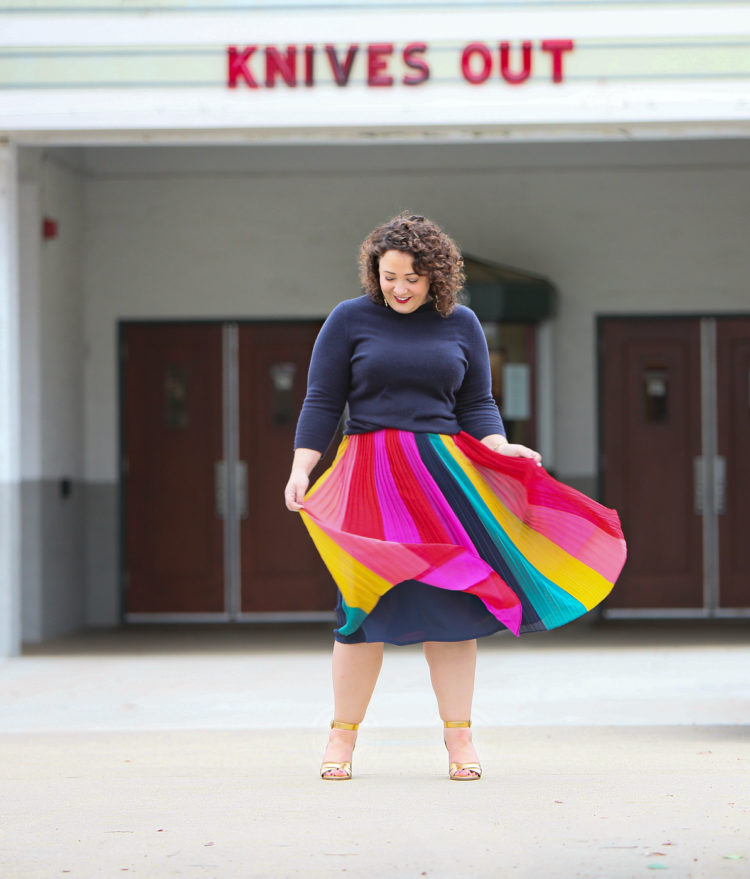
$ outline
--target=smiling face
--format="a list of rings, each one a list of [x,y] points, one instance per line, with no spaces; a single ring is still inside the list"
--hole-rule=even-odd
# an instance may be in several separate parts
[[[391,250],[384,253],[379,259],[379,274],[381,290],[388,306],[399,313],[407,314],[416,310],[428,300],[430,284],[427,275],[419,275],[414,270],[412,253]]]

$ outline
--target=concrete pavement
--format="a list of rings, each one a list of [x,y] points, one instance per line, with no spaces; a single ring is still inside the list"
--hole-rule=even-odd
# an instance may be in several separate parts
[[[352,782],[322,782],[316,776],[330,714],[329,627],[141,628],[83,635],[40,646],[0,666],[0,879],[46,879],[53,876],[232,877],[483,877],[627,879],[660,871],[667,877],[750,877],[750,625],[581,624],[520,640],[497,637],[481,641],[475,712],[475,738],[486,775],[479,783],[451,783],[424,660],[419,648],[390,648],[367,721],[360,730]]]

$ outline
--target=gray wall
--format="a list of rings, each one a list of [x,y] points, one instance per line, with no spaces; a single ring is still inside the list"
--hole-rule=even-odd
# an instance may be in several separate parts
[[[84,343],[83,326],[84,303],[83,286],[84,189],[82,175],[66,161],[66,153],[50,154],[32,150],[24,154],[20,169],[20,229],[22,360],[21,392],[22,476],[21,494],[22,550],[22,630],[24,642],[32,642],[78,629],[86,623],[84,550],[85,546],[85,512],[83,398]],[[43,241],[40,224],[45,216],[58,221],[58,237]]]

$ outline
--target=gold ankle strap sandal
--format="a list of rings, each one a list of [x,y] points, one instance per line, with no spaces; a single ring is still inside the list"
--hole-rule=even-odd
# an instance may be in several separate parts
[[[449,767],[449,776],[450,780],[463,781],[480,780],[482,773],[482,766],[477,762],[450,762]],[[444,721],[444,728],[448,729],[459,728],[471,728],[471,723],[470,719],[465,721]],[[464,775],[458,775],[463,771],[467,771],[474,774]],[[447,748],[447,743],[444,739]]]
[[[344,761],[342,762],[324,762],[321,764],[320,775],[325,780],[350,780],[352,777],[352,765],[350,761]],[[350,723],[333,720],[331,723],[331,729],[336,729],[350,731],[357,731],[360,723]],[[327,774],[332,772],[339,772],[343,774]]]

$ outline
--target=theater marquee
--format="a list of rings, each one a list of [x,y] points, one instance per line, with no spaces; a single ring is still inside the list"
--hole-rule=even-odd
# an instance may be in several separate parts
[[[411,42],[401,47],[393,43],[301,45],[275,46],[244,45],[227,47],[227,87],[234,88],[310,87],[323,83],[344,87],[353,82],[362,83],[369,87],[419,86],[431,79],[436,72],[441,79],[459,78],[472,85],[480,85],[493,78],[511,85],[519,85],[529,80],[536,70],[541,78],[556,84],[564,82],[564,57],[575,49],[573,40],[550,40],[488,43],[476,41],[448,51],[444,45],[434,51],[434,61],[427,42]]]

